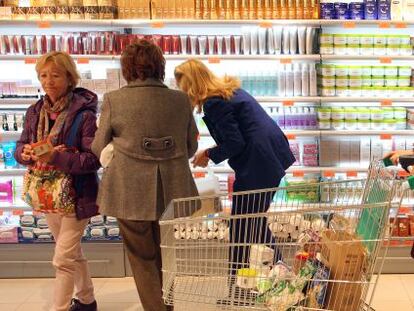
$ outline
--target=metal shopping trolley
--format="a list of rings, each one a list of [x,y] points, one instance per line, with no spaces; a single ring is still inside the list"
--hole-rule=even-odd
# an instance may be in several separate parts
[[[382,264],[378,259],[379,249],[384,246],[385,233],[388,228],[388,219],[394,196],[399,184],[395,179],[394,173],[386,168],[381,160],[371,163],[367,179],[312,183],[304,183],[271,189],[225,194],[219,196],[201,197],[173,200],[160,220],[163,269],[163,296],[167,304],[189,310],[217,310],[224,309],[241,310],[245,309],[278,311],[291,310],[337,310],[341,311],[370,310],[377,278],[373,278],[374,268],[377,274],[381,273]]]

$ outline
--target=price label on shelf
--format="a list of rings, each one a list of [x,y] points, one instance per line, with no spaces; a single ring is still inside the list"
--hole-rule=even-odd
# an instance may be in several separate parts
[[[208,63],[213,64],[219,64],[221,61],[222,60],[218,57],[209,57],[208,59]]]
[[[296,135],[294,134],[286,134],[287,139],[290,140],[295,140],[296,139]]]
[[[328,171],[324,171],[323,174],[324,177],[331,178],[335,177],[335,172],[330,170]]]
[[[353,21],[345,21],[343,24],[343,28],[349,29],[352,28],[356,28],[356,23]]]
[[[40,21],[38,22],[37,23],[37,27],[43,29],[51,28],[51,23],[48,21]]]
[[[292,62],[292,58],[281,58],[280,60],[280,64],[291,64]]]
[[[204,172],[195,172],[194,174],[194,178],[202,178],[206,176],[206,173]]]
[[[391,27],[391,23],[387,21],[381,21],[378,23],[378,27],[383,29],[385,28],[389,28]]]
[[[37,61],[36,58],[31,57],[28,57],[24,58],[25,65],[26,64],[36,64]]]
[[[379,59],[380,63],[384,64],[388,64],[392,63],[392,58],[390,57],[380,57]]]
[[[81,57],[77,59],[77,63],[80,64],[88,64],[90,63],[90,59],[86,57]]]
[[[304,171],[296,170],[294,171],[293,172],[293,177],[304,177],[305,174]]]
[[[290,107],[294,106],[294,101],[290,100],[284,100],[283,102],[282,100],[282,105],[285,107]]]
[[[393,103],[392,100],[388,99],[383,99],[385,100],[381,100],[381,106],[392,106]]]
[[[3,210],[0,209],[0,216],[4,215],[3,214]]]
[[[358,176],[358,172],[356,171],[347,171],[346,174],[347,177],[356,177]]]
[[[272,26],[273,26],[271,22],[264,21],[260,23],[259,26],[263,28],[272,28]]]
[[[390,134],[381,134],[380,137],[381,140],[390,140],[392,139],[392,135]]]
[[[25,211],[21,210],[17,209],[19,210],[13,210],[12,213],[13,215],[18,216],[22,215],[25,213],[23,212]]]
[[[399,28],[402,29],[407,28],[407,23],[405,22],[398,22],[394,23],[395,28]]]
[[[165,23],[160,21],[158,22],[153,22],[151,23],[151,27],[154,28],[158,29],[163,28],[165,27]]]

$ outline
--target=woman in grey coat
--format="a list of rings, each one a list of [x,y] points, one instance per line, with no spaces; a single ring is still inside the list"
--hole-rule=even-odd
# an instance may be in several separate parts
[[[165,73],[165,60],[159,47],[146,40],[140,40],[138,43],[128,46],[121,56],[122,74],[129,84],[119,90],[105,94],[101,112],[100,123],[92,145],[93,152],[99,157],[107,144],[112,142],[114,147],[114,157],[104,172],[98,194],[98,204],[102,214],[117,217],[124,243],[126,247],[141,302],[145,311],[161,311],[169,309],[163,303],[161,290],[162,286],[160,240],[160,229],[157,221],[171,199],[198,195],[190,169],[188,159],[192,157],[197,149],[197,139],[198,133],[192,112],[192,108],[187,95],[179,91],[171,90],[163,84]]]

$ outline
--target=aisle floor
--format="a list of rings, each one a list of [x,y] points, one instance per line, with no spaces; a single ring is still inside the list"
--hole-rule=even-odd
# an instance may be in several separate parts
[[[53,283],[53,279],[16,279],[10,280],[4,279],[0,279],[0,311],[47,311],[52,291]],[[380,277],[380,282],[376,292],[374,305],[377,311],[414,311],[414,275],[385,275]],[[99,306],[99,311],[142,311],[132,278],[115,278],[107,279],[101,278],[94,280],[96,296]],[[176,308],[176,311],[187,310],[196,310],[193,308]],[[208,308],[208,311],[215,311],[215,308]],[[207,311],[206,307],[202,310],[198,308],[199,311]]]

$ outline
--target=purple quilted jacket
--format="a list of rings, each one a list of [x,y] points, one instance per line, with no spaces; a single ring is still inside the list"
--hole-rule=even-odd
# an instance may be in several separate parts
[[[98,179],[96,173],[100,166],[98,158],[92,153],[90,148],[95,135],[96,129],[97,96],[92,92],[82,88],[76,88],[74,91],[73,101],[70,106],[68,114],[63,129],[59,135],[58,140],[58,144],[63,144],[67,141],[71,126],[77,114],[82,112],[82,119],[77,134],[75,142],[75,146],[79,151],[79,153],[67,152],[56,152],[51,160],[50,164],[55,165],[58,169],[70,174],[74,177],[75,181],[82,179],[82,189],[76,193],[77,198],[76,211],[76,215],[78,219],[84,219],[98,214],[98,207],[96,203],[98,188]],[[37,127],[41,108],[43,104],[42,98],[35,104],[29,107],[26,113],[26,117],[22,134],[17,143],[15,155],[17,162],[24,165],[31,165],[33,161],[24,161],[21,156],[23,146],[37,141]]]

